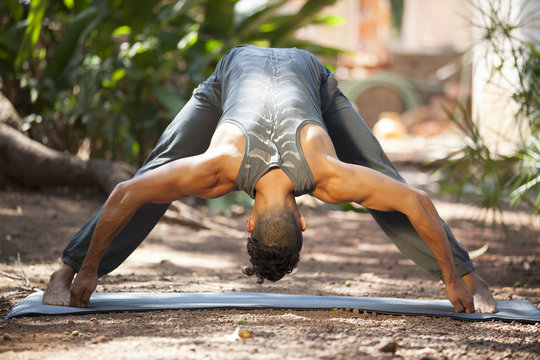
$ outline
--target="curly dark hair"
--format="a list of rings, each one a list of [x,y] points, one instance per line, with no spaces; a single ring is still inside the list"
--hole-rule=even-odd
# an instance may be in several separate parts
[[[272,281],[276,281],[280,279],[286,274],[291,273],[298,263],[300,251],[302,247],[302,232],[299,224],[293,212],[285,208],[280,207],[268,209],[258,217],[251,235],[248,239],[247,245],[247,249],[252,266],[244,269],[243,271],[247,276],[257,275],[259,285],[266,279]]]

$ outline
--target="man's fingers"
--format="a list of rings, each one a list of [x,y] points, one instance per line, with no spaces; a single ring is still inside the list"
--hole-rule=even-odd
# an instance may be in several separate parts
[[[70,301],[69,306],[72,307],[79,307],[78,305],[78,301],[73,295],[70,297]]]
[[[465,312],[468,313],[474,313],[474,302],[472,298],[473,297],[467,297],[464,299],[457,299],[453,301],[452,302],[456,312],[461,313]]]
[[[474,313],[474,301],[472,296],[467,292],[467,293],[460,296],[458,300],[460,303],[463,309],[464,310],[460,312],[473,313]]]
[[[74,296],[73,293],[70,298],[70,306],[73,307],[81,307],[81,302],[78,296]]]
[[[72,286],[70,290],[70,306],[75,307],[85,307],[85,300],[86,290],[84,287],[82,288],[78,286]]]
[[[465,309],[459,300],[457,300],[451,303],[455,306],[454,307],[456,312],[461,313],[465,312]]]
[[[89,303],[89,299],[91,294],[91,292],[85,291],[82,296],[75,293],[72,293],[70,299],[70,306],[75,307],[87,307]]]
[[[465,304],[464,305],[467,313],[473,313],[475,312],[474,305],[474,301],[471,295],[465,300]]]
[[[446,283],[445,290],[448,298],[454,307],[456,312],[461,313],[465,312],[468,313],[474,313],[474,301],[473,297],[468,290],[462,280],[459,278],[457,279],[451,280]]]
[[[80,301],[82,307],[86,307],[88,306],[90,297],[91,297],[92,291],[88,290],[90,289],[85,289],[85,291],[81,299],[81,303]]]

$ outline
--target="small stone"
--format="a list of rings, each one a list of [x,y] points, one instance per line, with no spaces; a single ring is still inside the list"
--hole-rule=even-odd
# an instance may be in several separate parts
[[[352,310],[353,314],[359,314],[360,310],[359,312],[359,309],[356,308]]]
[[[3,340],[6,341],[10,341],[13,339],[7,334],[3,334]]]
[[[378,347],[378,348],[380,352],[391,353],[393,354],[397,351],[398,345],[396,341],[392,339],[386,339],[382,341]]]
[[[251,332],[250,334],[248,331],[239,331],[238,333],[238,337],[242,339],[245,339],[252,338]]]
[[[90,341],[91,344],[95,344],[108,342],[110,339],[104,336],[98,336]]]

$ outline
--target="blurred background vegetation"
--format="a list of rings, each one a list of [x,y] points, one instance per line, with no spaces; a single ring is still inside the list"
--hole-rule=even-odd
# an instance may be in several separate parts
[[[436,161],[438,171],[443,174],[441,191],[464,197],[476,199],[478,205],[492,213],[493,225],[501,224],[507,239],[513,239],[505,222],[503,211],[511,207],[524,209],[532,214],[538,214],[540,202],[540,43],[537,38],[525,35],[527,30],[538,30],[540,23],[540,13],[536,11],[526,11],[531,2],[526,1],[517,12],[517,16],[509,16],[511,5],[507,0],[498,0],[490,2],[484,2],[485,6],[470,5],[477,21],[470,25],[478,32],[475,46],[484,50],[480,55],[490,59],[495,66],[491,67],[488,83],[492,85],[492,91],[499,91],[511,99],[513,104],[508,103],[514,109],[512,122],[514,126],[523,130],[519,139],[514,139],[514,150],[504,152],[490,145],[482,128],[474,117],[470,100],[459,104],[456,112],[447,114],[461,132],[465,141],[461,149],[446,158]],[[508,129],[500,128],[500,133],[503,140]],[[507,103],[507,99],[503,96],[498,100]]]
[[[24,131],[32,138],[54,149],[88,157],[123,161],[135,166],[141,165],[163,130],[191,96],[192,90],[211,73],[218,60],[233,46],[247,43],[264,46],[302,48],[328,59],[334,59],[341,51],[295,38],[296,30],[310,24],[337,25],[344,20],[320,11],[338,0],[307,0],[298,11],[287,13],[285,0],[161,0],[0,0],[0,68],[1,90],[24,118]],[[494,74],[509,66],[515,70],[519,83],[512,96],[519,107],[515,120],[526,123],[530,131],[512,154],[501,154],[486,145],[481,131],[472,115],[468,101],[459,104],[456,111],[448,113],[465,140],[462,148],[436,164],[442,175],[441,190],[476,200],[480,206],[499,213],[509,205],[524,207],[537,214],[540,203],[540,127],[539,123],[540,79],[540,54],[538,41],[525,40],[518,35],[522,27],[539,23],[523,10],[523,17],[510,21],[499,5],[509,0],[496,0],[487,8],[473,8],[485,21],[471,25],[479,30],[481,42],[486,43],[493,53],[500,55],[499,66],[492,69]],[[394,0],[390,2],[392,31],[399,35],[405,2]],[[512,43],[509,57],[507,43]],[[216,206],[229,207],[228,202]]]
[[[239,7],[239,0],[141,0],[136,2],[127,0],[3,0],[0,4],[0,75],[3,91],[24,118],[24,130],[34,139],[55,149],[72,153],[82,152],[91,157],[122,161],[140,166],[164,129],[189,98],[195,86],[209,76],[218,60],[233,46],[247,43],[265,46],[302,48],[321,55],[336,56],[337,50],[297,40],[294,36],[295,30],[310,23],[334,23],[335,17],[318,15],[323,8],[336,0],[308,0],[298,13],[285,13],[280,9],[287,1],[252,2],[255,6]]]

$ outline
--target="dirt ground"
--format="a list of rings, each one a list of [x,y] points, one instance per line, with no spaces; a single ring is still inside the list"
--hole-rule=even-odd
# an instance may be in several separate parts
[[[468,322],[444,318],[389,316],[344,311],[228,310],[180,311],[135,312],[65,316],[40,316],[0,320],[0,358],[7,359],[115,358],[120,359],[380,359],[540,359],[539,325],[500,322]],[[257,284],[255,278],[248,278],[241,273],[241,268],[249,264],[245,249],[247,213],[227,216],[204,209],[200,209],[212,226],[208,230],[186,225],[179,213],[171,209],[143,244],[121,267],[100,280],[97,291],[197,292],[202,291],[234,291],[445,299],[442,283],[421,270],[399,252],[380,230],[368,214],[338,211],[332,208],[317,206],[304,198],[301,207],[308,224],[298,271],[276,283]],[[0,192],[0,271],[0,315],[3,319],[13,305],[30,293],[25,280],[8,277],[5,273],[23,277],[22,268],[32,288],[44,290],[50,274],[59,264],[62,249],[69,239],[104,200],[104,196],[91,189],[47,189],[38,191],[12,187]],[[497,300],[525,299],[540,307],[540,226],[538,219],[522,213],[508,211],[503,215],[518,243],[503,241],[500,231],[480,225],[478,208],[434,196],[440,213],[467,249],[474,250],[488,243],[489,250],[474,260],[479,272],[488,281]],[[381,347],[397,345],[396,353],[381,351]],[[239,338],[238,329],[249,337]]]

